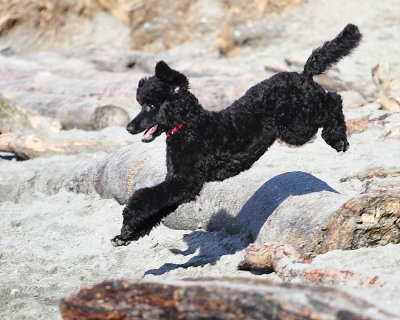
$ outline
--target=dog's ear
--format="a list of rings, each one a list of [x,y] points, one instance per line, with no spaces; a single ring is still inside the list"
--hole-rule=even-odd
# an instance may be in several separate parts
[[[159,61],[156,65],[155,70],[155,74],[158,79],[173,86],[175,86],[174,91],[174,93],[178,93],[182,88],[184,89],[188,89],[189,84],[187,79],[186,76],[179,72],[171,68],[163,61]]]
[[[144,78],[140,79],[140,80],[138,84],[138,86],[139,88],[143,86],[145,82],[145,78]]]

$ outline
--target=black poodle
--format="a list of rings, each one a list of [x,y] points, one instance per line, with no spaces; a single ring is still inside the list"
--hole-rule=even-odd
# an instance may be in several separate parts
[[[167,173],[165,181],[153,187],[139,189],[132,195],[123,211],[123,224],[120,234],[111,240],[114,246],[125,245],[147,234],[167,216],[183,203],[194,200],[199,194],[205,182],[212,181],[221,181],[250,168],[278,138],[289,144],[298,146],[306,143],[314,136],[319,128],[323,128],[322,136],[326,143],[339,152],[344,152],[350,147],[347,138],[341,98],[336,92],[327,92],[313,80],[313,76],[323,73],[332,65],[351,52],[359,43],[362,36],[355,25],[349,24],[336,38],[313,51],[306,63],[302,73],[288,72],[279,73],[250,88],[244,95],[225,110],[218,112],[211,112],[204,109],[189,89],[188,79],[181,73],[172,69],[163,61],[157,63],[154,76],[140,80],[137,91],[137,99],[142,107],[141,112],[126,126],[129,133],[136,134],[144,131],[142,142],[150,142],[162,133],[166,131],[167,157]]]

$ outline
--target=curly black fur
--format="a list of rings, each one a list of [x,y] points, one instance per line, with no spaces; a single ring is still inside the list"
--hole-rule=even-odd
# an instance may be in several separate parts
[[[129,200],[123,212],[123,224],[120,235],[116,236],[112,241],[115,246],[124,245],[145,235],[165,217],[176,209],[180,204],[194,200],[200,192],[205,182],[224,180],[250,168],[278,138],[292,145],[301,145],[309,141],[316,133],[319,128],[323,128],[321,137],[335,150],[345,152],[349,146],[347,139],[341,98],[337,93],[327,92],[319,85],[313,81],[312,76],[323,72],[352,51],[359,43],[361,35],[356,26],[349,24],[336,38],[315,50],[305,64],[303,73],[283,72],[275,75],[250,88],[243,96],[222,112],[211,112],[204,110],[196,98],[189,90],[189,83],[186,77],[178,71],[172,69],[163,61],[157,63],[154,76],[140,80],[137,91],[137,99],[143,109],[127,126],[127,130],[133,134],[145,131],[142,140],[149,143],[163,132],[167,132],[167,174],[164,182],[153,187],[137,190]]]

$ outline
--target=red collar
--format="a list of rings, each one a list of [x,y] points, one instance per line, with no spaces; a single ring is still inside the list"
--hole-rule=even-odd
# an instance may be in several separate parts
[[[173,135],[179,130],[182,128],[185,123],[185,121],[182,121],[181,123],[174,127],[168,132],[166,133],[166,137],[169,138]]]

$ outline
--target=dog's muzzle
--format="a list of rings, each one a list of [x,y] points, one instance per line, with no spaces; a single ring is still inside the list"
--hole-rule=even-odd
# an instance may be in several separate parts
[[[137,134],[141,132],[142,132],[148,128],[140,128],[142,127],[138,125],[133,121],[131,121],[126,127],[126,129],[129,133],[135,135],[133,134]]]
[[[131,126],[130,125],[129,123],[126,127],[126,130],[131,134],[135,134],[136,133],[135,129]]]

